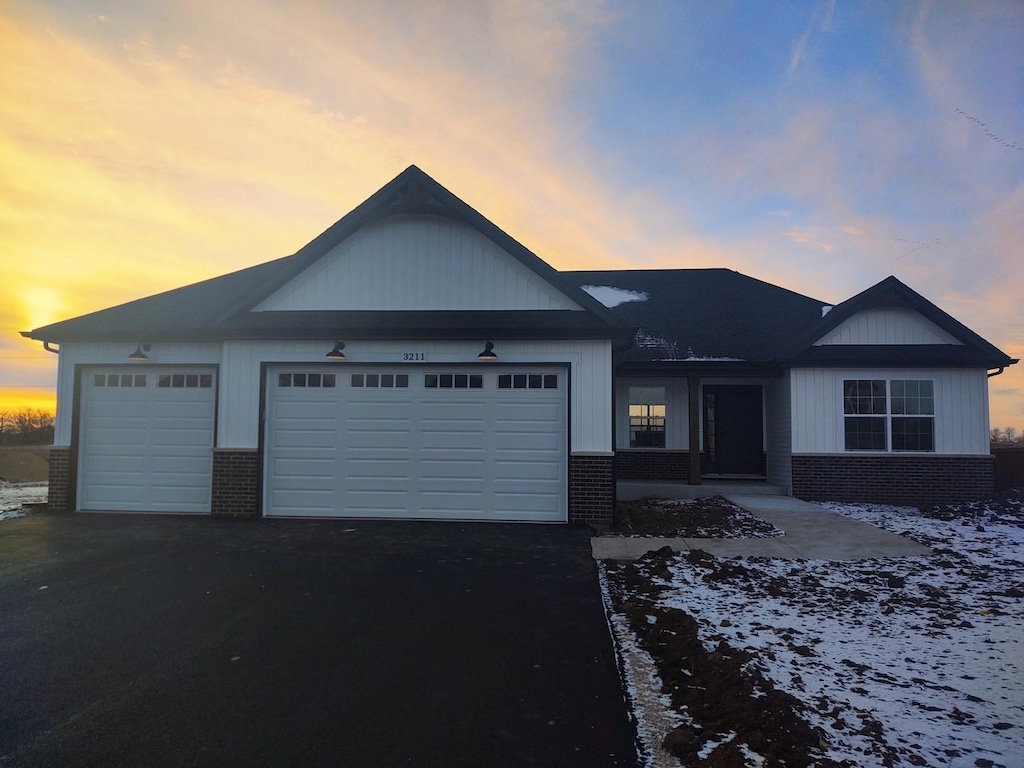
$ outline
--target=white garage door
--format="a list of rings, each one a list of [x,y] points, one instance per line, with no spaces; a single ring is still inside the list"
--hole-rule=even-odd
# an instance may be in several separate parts
[[[130,366],[92,369],[85,372],[82,385],[83,400],[79,446],[78,508],[86,510],[210,513],[216,381],[214,369]]]
[[[385,369],[345,367],[280,367],[269,370],[264,513],[273,516],[319,516],[538,521],[567,520],[567,375],[564,367],[426,368]]]

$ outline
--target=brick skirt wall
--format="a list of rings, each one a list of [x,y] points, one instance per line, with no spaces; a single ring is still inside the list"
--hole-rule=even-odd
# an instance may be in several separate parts
[[[689,452],[678,450],[620,450],[615,452],[614,463],[615,480],[642,480],[681,481],[685,482],[689,480]]]
[[[216,516],[233,517],[256,517],[259,513],[259,458],[258,451],[254,449],[214,449],[213,462],[211,513]]]
[[[614,508],[614,481],[613,474],[614,456],[610,455],[571,455],[569,461],[569,522],[585,522],[599,526],[611,525]]]
[[[50,448],[49,465],[48,510],[54,512],[66,512],[71,511],[70,506],[71,491],[70,486],[71,478],[70,468],[71,451],[70,447],[55,447]]]
[[[796,455],[792,457],[793,479],[793,495],[802,499],[824,501],[863,502],[916,506],[957,503],[991,497],[994,492],[994,472],[993,457],[988,455],[965,456],[875,455]]]

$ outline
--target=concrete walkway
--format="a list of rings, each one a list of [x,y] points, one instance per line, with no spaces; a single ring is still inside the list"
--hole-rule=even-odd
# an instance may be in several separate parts
[[[591,540],[595,559],[634,560],[649,551],[668,546],[677,551],[701,549],[719,557],[758,556],[788,559],[857,560],[885,557],[920,556],[932,554],[928,547],[876,527],[827,510],[818,505],[786,496],[726,494],[728,500],[785,532],[783,537],[736,539],[697,538],[660,538],[596,537]]]

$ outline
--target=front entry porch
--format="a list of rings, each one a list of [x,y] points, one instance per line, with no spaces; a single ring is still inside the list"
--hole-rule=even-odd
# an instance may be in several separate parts
[[[787,490],[781,486],[769,483],[763,480],[739,481],[710,480],[697,484],[679,481],[637,480],[617,480],[616,485],[616,498],[620,501],[630,501],[649,498],[680,499],[692,499],[734,495],[779,496],[787,495]]]
[[[675,375],[621,377],[616,382],[616,426],[615,479],[620,483],[638,482],[700,485],[710,483],[765,481],[767,477],[766,398],[772,381],[760,370],[758,376],[723,376],[719,370],[706,371],[707,377],[692,370]]]

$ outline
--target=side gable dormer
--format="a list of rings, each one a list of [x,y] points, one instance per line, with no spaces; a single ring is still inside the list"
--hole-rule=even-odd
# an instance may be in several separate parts
[[[840,366],[875,365],[939,365],[965,367],[1001,368],[1016,362],[980,336],[891,275],[874,286],[832,308],[803,338],[793,345],[787,364],[795,366],[827,365]]]
[[[886,345],[945,344],[960,345],[964,343],[912,308],[895,306],[866,309],[857,312],[821,338],[814,342],[814,346],[833,345]]]

